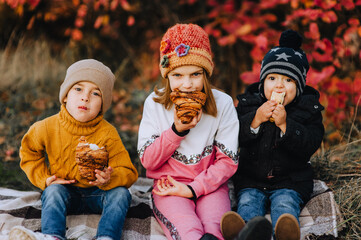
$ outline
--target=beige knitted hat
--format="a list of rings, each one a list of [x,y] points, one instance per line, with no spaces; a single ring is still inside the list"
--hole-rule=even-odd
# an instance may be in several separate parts
[[[199,26],[195,24],[177,24],[168,29],[162,39],[160,49],[160,70],[163,77],[166,77],[169,72],[178,67],[185,65],[195,65],[204,68],[211,77],[214,66],[212,59],[212,54],[208,34]]]
[[[64,105],[64,99],[72,86],[76,83],[82,81],[88,81],[93,83],[97,85],[101,91],[102,97],[102,112],[103,114],[107,111],[111,104],[112,100],[112,92],[115,80],[115,76],[109,68],[102,63],[96,60],[92,59],[86,59],[75,62],[67,69],[65,79],[60,88],[59,99],[60,103]]]

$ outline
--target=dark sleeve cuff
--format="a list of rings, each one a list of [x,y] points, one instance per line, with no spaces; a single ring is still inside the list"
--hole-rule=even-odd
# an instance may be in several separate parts
[[[172,129],[178,136],[183,137],[187,135],[190,131],[191,130],[187,130],[182,132],[178,132],[176,128],[174,122],[172,125]]]
[[[186,186],[191,190],[193,197],[189,198],[192,200],[196,200],[197,198],[196,194],[192,187],[189,185]]]

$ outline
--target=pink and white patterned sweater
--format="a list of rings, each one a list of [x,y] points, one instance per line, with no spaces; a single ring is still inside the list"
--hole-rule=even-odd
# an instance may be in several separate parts
[[[170,110],[166,110],[162,104],[154,102],[155,93],[150,94],[145,101],[142,119],[140,125],[138,137],[138,151],[141,162],[147,171],[146,176],[155,180],[164,178],[168,175],[172,176],[176,180],[184,183],[192,187],[197,197],[213,192],[223,184],[236,172],[238,164],[238,153],[237,155],[239,124],[237,114],[231,97],[223,92],[214,89],[212,90],[216,103],[218,112],[216,117],[203,113],[200,121],[186,136],[182,137],[177,135],[172,129],[172,125],[174,121],[174,105]]]

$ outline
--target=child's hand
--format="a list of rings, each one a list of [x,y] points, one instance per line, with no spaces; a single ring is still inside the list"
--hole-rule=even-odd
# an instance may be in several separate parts
[[[52,184],[71,184],[76,183],[76,180],[68,180],[60,178],[57,178],[56,175],[54,175],[46,179],[46,186],[50,186]]]
[[[281,129],[284,134],[286,130],[286,120],[287,114],[285,108],[282,104],[278,104],[274,110],[272,114],[272,118],[274,119],[275,125]]]
[[[175,128],[176,128],[178,132],[182,132],[190,129],[195,127],[200,120],[202,115],[202,108],[199,112],[198,115],[194,117],[192,121],[188,124],[183,124],[179,118],[178,118],[176,113],[176,109],[174,107],[174,120]]]
[[[261,124],[261,123],[269,121],[269,119],[272,115],[272,114],[275,109],[277,105],[277,102],[273,100],[269,100],[271,101],[268,101],[263,104],[257,109],[256,114],[251,124],[251,125],[252,128],[256,128],[260,126]]]
[[[176,196],[188,198],[194,197],[191,191],[188,187],[188,186],[184,184],[177,181],[170,176],[168,174],[167,179],[162,178],[157,181],[157,189],[153,189],[153,193],[162,196]]]
[[[95,171],[96,175],[95,175],[97,179],[94,181],[89,182],[89,184],[96,186],[101,186],[106,184],[110,181],[111,175],[111,174],[113,171],[112,167],[109,166],[102,171],[96,169]]]

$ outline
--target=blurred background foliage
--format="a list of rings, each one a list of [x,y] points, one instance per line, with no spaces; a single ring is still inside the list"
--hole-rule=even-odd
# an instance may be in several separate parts
[[[18,166],[20,141],[31,124],[58,112],[60,108],[58,97],[59,88],[64,78],[67,67],[76,61],[85,58],[95,58],[110,67],[116,76],[112,107],[104,117],[116,127],[141,176],[145,176],[145,171],[139,162],[137,154],[137,135],[144,100],[160,81],[159,66],[159,50],[161,37],[169,27],[177,23],[197,23],[209,33],[216,68],[211,82],[233,97],[236,105],[236,95],[243,92],[248,85],[258,80],[261,61],[269,49],[277,45],[281,32],[289,28],[299,31],[304,37],[302,48],[307,54],[311,67],[306,82],[321,92],[321,102],[326,108],[324,112],[325,137],[321,147],[312,160],[317,178],[325,180],[334,191],[347,225],[345,239],[359,239],[361,222],[361,208],[360,204],[361,188],[359,184],[361,173],[361,116],[360,112],[361,94],[361,23],[361,0],[183,0],[153,1],[131,0],[0,0],[0,180],[1,186],[24,190],[34,189]]]

